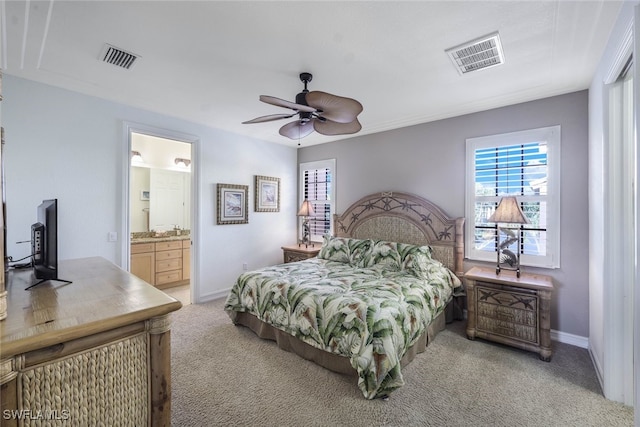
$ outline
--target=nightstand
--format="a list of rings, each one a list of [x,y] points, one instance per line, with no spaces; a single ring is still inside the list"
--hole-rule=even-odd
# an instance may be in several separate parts
[[[304,245],[297,246],[299,245],[284,246],[282,247],[284,258],[284,263],[299,261],[315,257],[319,253],[321,246],[320,244],[315,244],[315,246],[310,245],[307,247]]]
[[[498,276],[493,268],[474,267],[464,275],[466,285],[468,322],[466,332],[469,339],[481,338],[538,353],[541,360],[550,361],[552,352],[550,334],[550,303],[553,286],[552,278],[544,275],[523,273],[519,279],[514,271],[502,270]]]

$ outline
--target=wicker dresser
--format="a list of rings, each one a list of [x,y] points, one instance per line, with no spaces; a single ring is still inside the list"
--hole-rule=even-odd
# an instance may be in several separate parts
[[[503,270],[498,276],[493,268],[474,267],[464,275],[466,285],[468,318],[467,335],[469,339],[481,338],[539,353],[540,360],[549,361],[552,353],[550,334],[550,300],[553,289],[552,278],[543,275],[522,273],[519,279],[513,271]]]
[[[8,317],[0,323],[0,377],[1,425],[71,425],[170,426],[171,393],[169,313],[182,307],[180,302],[102,258],[96,257],[59,262],[59,278],[73,281],[69,284],[53,281],[44,283],[28,291],[23,290],[34,280],[30,271],[11,272],[8,279]]]

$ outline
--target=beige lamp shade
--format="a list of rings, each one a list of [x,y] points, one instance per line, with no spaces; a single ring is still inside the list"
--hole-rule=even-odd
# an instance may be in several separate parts
[[[314,214],[313,206],[312,205],[309,201],[305,199],[302,204],[297,214],[297,216],[309,216]]]
[[[530,223],[524,214],[515,196],[506,196],[501,199],[498,206],[492,215],[488,218],[487,222],[498,223],[530,224]]]

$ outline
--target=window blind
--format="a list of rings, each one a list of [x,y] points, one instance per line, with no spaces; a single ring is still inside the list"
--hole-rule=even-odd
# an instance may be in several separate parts
[[[495,210],[501,198],[508,195],[516,197],[530,224],[517,225],[521,243],[520,248],[515,248],[521,255],[521,264],[551,268],[559,268],[560,242],[559,224],[560,220],[559,204],[560,190],[560,154],[561,126],[548,127],[467,139],[466,216],[467,220],[465,254],[467,258],[474,260],[494,261],[498,243],[497,224],[486,221]]]
[[[309,217],[310,236],[311,240],[321,240],[324,235],[330,232],[331,228],[331,215],[332,217],[331,201],[332,173],[330,168],[313,169],[303,170],[303,197],[313,204],[314,214]]]

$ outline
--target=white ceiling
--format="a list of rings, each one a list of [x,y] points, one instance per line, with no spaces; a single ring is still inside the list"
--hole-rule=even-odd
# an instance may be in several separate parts
[[[290,120],[257,124],[240,124],[247,119],[290,111],[258,101],[258,95],[270,95],[292,101],[303,86],[297,75],[306,70],[314,75],[310,88],[360,100],[365,109],[359,117],[363,127],[358,136],[585,89],[589,85],[621,5],[620,1],[336,1],[59,1],[5,1],[0,2],[1,48],[0,63],[5,73],[169,115],[255,138],[296,146],[297,142],[278,135],[278,128]],[[495,31],[500,32],[506,64],[464,75],[459,75],[444,50]],[[105,42],[140,56],[130,71],[102,62],[98,58]],[[328,137],[314,133],[301,141],[304,146],[350,137]]]

